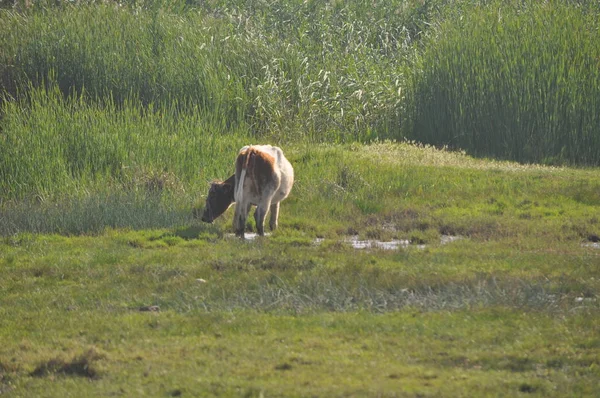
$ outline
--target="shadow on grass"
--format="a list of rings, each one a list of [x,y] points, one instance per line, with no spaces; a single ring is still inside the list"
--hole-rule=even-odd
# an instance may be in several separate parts
[[[211,225],[193,225],[176,229],[173,234],[175,236],[188,241],[191,240],[207,240],[211,241],[224,238],[223,232],[219,229]]]
[[[99,373],[93,363],[105,357],[94,349],[90,349],[79,356],[73,358],[69,361],[59,358],[54,358],[40,364],[30,373],[30,376],[37,377],[46,377],[55,374],[59,374],[69,376],[73,376],[84,377],[90,379],[95,379],[99,378]]]

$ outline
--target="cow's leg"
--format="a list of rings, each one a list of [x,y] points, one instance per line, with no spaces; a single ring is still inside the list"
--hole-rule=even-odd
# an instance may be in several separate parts
[[[248,214],[250,210],[251,204],[249,203],[240,203],[236,205],[236,209],[234,219],[234,227],[236,235],[243,239],[245,230],[246,220]]]
[[[258,235],[263,236],[264,236],[264,221],[266,217],[268,206],[260,205],[258,205],[254,214],[256,225]]]
[[[263,199],[262,203],[258,204],[254,215],[256,223],[257,232],[259,236],[264,236],[264,222],[267,213],[271,204],[271,198]]]
[[[280,202],[275,203],[271,204],[270,209],[270,217],[269,226],[271,230],[272,231],[276,229],[278,225],[278,218],[279,208]]]

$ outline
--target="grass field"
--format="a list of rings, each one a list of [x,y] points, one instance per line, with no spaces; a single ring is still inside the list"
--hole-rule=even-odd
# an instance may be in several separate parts
[[[598,113],[600,43],[598,1],[466,0],[312,1],[170,0],[107,2],[32,1],[0,2],[0,213],[0,397],[181,396],[383,396],[420,397],[491,396],[596,397],[600,388],[600,201]],[[279,144],[295,168],[296,181],[290,197],[281,204],[280,228],[268,236],[244,241],[232,237],[232,209],[210,226],[197,220],[211,180],[230,177],[238,148],[251,143]],[[383,242],[398,246],[391,251],[376,247]],[[250,217],[247,231],[256,229]]]
[[[462,154],[406,144],[386,143],[368,146],[293,148],[288,150],[299,174],[293,196],[282,204],[280,229],[269,237],[243,242],[231,236],[231,211],[215,225],[200,224],[189,215],[181,217],[179,226],[159,229],[107,229],[91,235],[19,234],[6,236],[0,244],[0,310],[0,387],[7,396],[98,396],[102,395],[197,396],[518,396],[593,396],[600,386],[599,251],[592,245],[599,228],[596,213],[598,199],[593,170],[560,169],[475,159]],[[407,239],[412,244],[396,250],[354,249],[347,240],[354,236],[375,240]],[[339,165],[325,174],[318,164],[334,157]],[[441,244],[442,234],[460,235],[459,241]],[[336,195],[337,205],[323,203],[334,199],[318,192]],[[307,186],[322,183],[318,191]]]

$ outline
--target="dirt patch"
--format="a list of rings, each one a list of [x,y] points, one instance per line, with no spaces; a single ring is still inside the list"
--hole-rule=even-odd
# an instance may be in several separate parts
[[[160,312],[160,307],[156,305],[153,305],[149,306],[143,306],[139,308],[139,311],[142,312]]]
[[[285,363],[275,366],[275,369],[281,371],[287,371],[292,369],[292,365],[288,363]]]
[[[538,389],[536,386],[526,383],[522,383],[519,387],[519,391],[522,393],[528,393],[533,394],[531,393],[536,393]]]

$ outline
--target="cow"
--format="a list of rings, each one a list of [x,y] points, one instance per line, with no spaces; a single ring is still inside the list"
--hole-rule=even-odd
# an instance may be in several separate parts
[[[236,159],[236,173],[223,182],[213,182],[210,188],[202,218],[204,222],[212,222],[223,213],[235,202],[236,206],[233,224],[237,236],[244,238],[246,220],[251,206],[257,206],[254,215],[258,235],[264,236],[264,222],[266,215],[270,210],[269,228],[273,230],[277,229],[280,202],[289,195],[294,181],[294,170],[279,147],[268,145],[252,145],[241,148]]]

